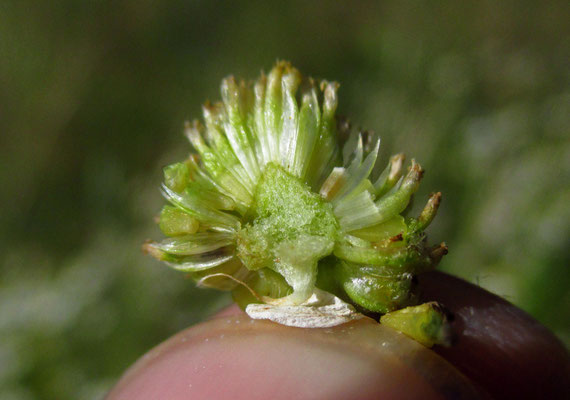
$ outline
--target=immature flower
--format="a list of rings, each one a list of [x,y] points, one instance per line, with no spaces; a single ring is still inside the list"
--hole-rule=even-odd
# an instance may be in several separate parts
[[[186,160],[166,167],[162,191],[169,203],[160,214],[160,228],[169,238],[159,243],[146,243],[145,250],[174,268],[189,273],[200,285],[233,291],[234,298],[253,318],[268,318],[287,325],[318,327],[335,325],[360,316],[348,302],[363,312],[386,314],[382,321],[428,345],[448,342],[448,328],[444,314],[437,305],[429,303],[418,306],[414,282],[417,274],[434,268],[447,250],[444,244],[428,248],[424,231],[436,214],[441,198],[441,193],[432,194],[419,218],[404,218],[401,214],[418,188],[424,170],[414,160],[405,171],[403,154],[393,156],[384,170],[377,174],[375,166],[381,141],[369,132],[351,134],[348,124],[338,122],[335,116],[338,84],[324,81],[317,87],[312,79],[305,79],[289,63],[279,62],[267,76],[263,75],[251,86],[230,77],[223,80],[221,88],[222,102],[203,106],[204,124],[197,121],[186,124],[185,133],[196,152]]]

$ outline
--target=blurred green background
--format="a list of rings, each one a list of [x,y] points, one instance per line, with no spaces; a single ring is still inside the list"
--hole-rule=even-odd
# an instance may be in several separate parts
[[[401,151],[418,159],[428,172],[418,197],[424,201],[430,190],[442,190],[445,201],[430,231],[431,241],[446,240],[451,250],[440,267],[497,293],[531,313],[568,344],[570,340],[570,137],[569,1],[417,1],[405,2],[329,1],[160,1],[146,0],[32,1],[2,0],[0,7],[0,399],[100,399],[125,368],[151,347],[230,302],[226,295],[200,289],[139,251],[144,239],[162,237],[152,220],[163,203],[159,193],[162,166],[185,157],[190,149],[182,134],[183,121],[198,117],[203,100],[217,100],[219,80],[230,73],[250,79],[270,68],[276,59],[287,59],[307,74],[341,82],[340,111],[357,125],[376,130],[383,138],[382,157]]]

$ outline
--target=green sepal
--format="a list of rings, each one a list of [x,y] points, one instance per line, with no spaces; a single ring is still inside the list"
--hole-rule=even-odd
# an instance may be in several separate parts
[[[372,243],[382,243],[390,238],[394,238],[401,234],[403,235],[407,232],[408,228],[403,217],[398,215],[383,223],[352,231],[349,233],[352,235],[368,241]]]
[[[238,259],[233,258],[213,268],[197,271],[189,272],[188,276],[196,282],[201,287],[212,288],[225,291],[235,290],[237,287],[241,286],[240,282],[247,280],[251,274]]]
[[[382,275],[382,271],[379,271],[373,268],[365,268],[361,265],[340,261],[335,265],[334,272],[335,278],[339,283],[346,294],[353,302],[366,309],[373,312],[384,313],[414,304],[417,300],[414,289],[415,285],[413,275],[405,273],[398,275]]]
[[[191,234],[166,239],[159,243],[154,243],[153,246],[164,252],[174,256],[183,256],[200,254],[213,252],[223,247],[232,245],[235,241],[233,235],[222,232],[199,232]]]
[[[294,165],[295,175],[300,177],[306,181],[306,177],[310,164],[312,154],[318,139],[321,116],[316,91],[313,87],[310,91],[303,96],[302,103],[299,113],[298,133],[299,137],[294,159]],[[323,151],[323,149],[318,149],[318,151]]]
[[[253,95],[243,82],[237,83],[235,79],[230,76],[222,81],[221,92],[227,115],[227,120],[224,127],[228,140],[237,158],[244,167],[252,182],[255,182],[259,176],[260,171],[257,159],[255,153],[255,139],[250,128],[251,125],[248,113],[253,104]]]
[[[185,190],[182,194],[174,192],[165,185],[162,185],[162,191],[164,196],[170,203],[194,217],[202,224],[214,230],[234,232],[239,227],[240,223],[238,218],[234,216],[216,209],[206,202],[200,194],[192,191]]]
[[[404,178],[400,187],[392,193],[388,193],[375,202],[381,215],[380,219],[375,223],[380,223],[388,220],[399,214],[406,209],[410,201],[411,197],[417,190],[421,179],[423,175],[423,171],[419,164],[412,160],[412,164],[408,173]]]
[[[190,234],[197,232],[199,225],[198,220],[186,212],[173,206],[165,205],[161,211],[159,219],[159,229],[167,236],[176,236]]]
[[[143,246],[143,250],[157,259],[165,262],[172,268],[179,271],[190,272],[203,271],[218,266],[227,262],[234,258],[235,248],[231,246],[220,247],[215,250],[210,252],[185,255],[181,255],[170,253],[160,248],[160,245],[155,243],[147,243]]]
[[[388,165],[380,175],[374,184],[375,191],[375,195],[379,198],[383,196],[391,190],[398,182],[401,176],[402,172],[402,168],[405,157],[402,153],[395,155],[391,157]]]
[[[266,91],[264,101],[265,133],[268,141],[270,160],[274,162],[280,162],[280,139],[282,128],[282,114],[283,108],[282,81],[283,73],[292,68],[290,64],[286,62],[278,62],[269,74],[267,78]],[[258,103],[261,104],[261,99]]]
[[[431,223],[435,217],[437,213],[441,200],[442,194],[439,192],[431,194],[425,206],[420,215],[417,219],[412,219],[409,224],[411,233],[417,233],[421,232],[427,228]]]
[[[190,172],[187,164],[183,162],[178,162],[180,163],[175,163],[168,166],[163,169],[164,179],[164,184],[169,188],[174,191],[179,193],[183,191],[187,186],[190,181]]]
[[[185,127],[185,132],[188,139],[201,156],[200,162],[211,177],[211,183],[220,188],[229,195],[233,197],[235,201],[246,207],[250,206],[251,200],[251,192],[253,185],[248,175],[243,173],[243,167],[230,157],[211,148],[206,144],[203,137],[205,133],[202,125],[196,121],[192,124],[187,123]],[[195,175],[194,179],[199,177],[205,180],[205,176],[200,176],[200,168],[196,163],[191,163],[191,167],[195,170]],[[212,129],[210,135],[216,130]]]
[[[232,297],[239,307],[243,309],[249,304],[254,303],[261,303],[261,300],[253,295],[251,291],[255,292],[260,297],[281,298],[291,294],[293,290],[281,275],[274,271],[268,268],[263,268],[252,273],[249,279],[245,281],[245,285],[236,286],[232,293]]]
[[[338,84],[334,82],[329,82],[323,81],[320,87],[323,92],[323,96],[322,113],[318,139],[314,147],[310,162],[308,167],[306,180],[314,190],[318,190],[326,176],[325,174],[332,169],[330,162],[336,163],[338,160],[336,159],[340,152],[336,140],[336,121],[335,114],[338,103],[337,93]]]
[[[426,271],[431,269],[435,266],[434,260],[430,257],[430,253],[424,248],[419,246],[411,245],[399,247],[373,247],[367,248],[355,246],[347,243],[337,243],[334,250],[334,255],[343,260],[359,264],[370,265],[381,267],[386,274],[417,273]]]

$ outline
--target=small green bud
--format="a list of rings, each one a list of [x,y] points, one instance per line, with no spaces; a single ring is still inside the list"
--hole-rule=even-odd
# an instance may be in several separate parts
[[[452,342],[452,333],[449,325],[450,313],[439,304],[435,302],[431,302],[415,306],[405,308],[385,314],[381,317],[380,322],[385,325],[389,326],[403,333],[428,347],[431,347],[436,344],[446,346],[450,346]]]
[[[159,227],[164,234],[168,236],[176,236],[195,233],[198,230],[199,224],[197,220],[187,213],[175,207],[167,205],[163,207],[159,219]]]

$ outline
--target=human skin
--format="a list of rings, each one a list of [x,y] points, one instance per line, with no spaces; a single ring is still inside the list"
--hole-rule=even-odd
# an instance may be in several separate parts
[[[439,272],[430,272],[420,276],[419,283],[424,301],[441,301],[454,313],[455,343],[449,348],[436,347],[431,350],[395,331],[366,318],[329,329],[309,329],[286,327],[267,321],[251,320],[236,307],[231,307],[209,320],[179,333],[146,354],[129,369],[107,396],[107,400],[184,399],[388,399],[485,398],[508,399],[535,398],[557,399],[570,398],[570,357],[567,350],[552,333],[524,312],[498,297],[472,284]]]

